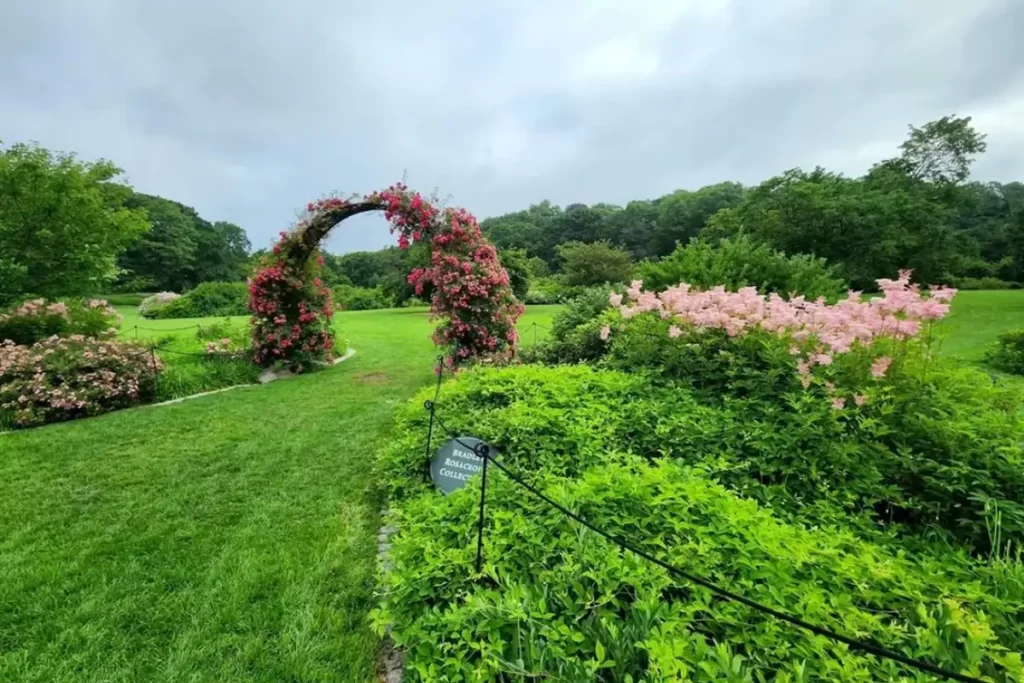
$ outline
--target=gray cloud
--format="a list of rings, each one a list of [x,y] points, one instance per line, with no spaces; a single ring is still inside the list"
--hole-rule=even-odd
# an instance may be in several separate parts
[[[790,167],[820,165],[855,175],[896,150],[910,122],[919,124],[949,113],[970,114],[989,137],[989,152],[975,167],[978,178],[1007,180],[1024,178],[1024,42],[1024,5],[1016,0],[924,0],[847,2],[843,0],[707,1],[654,0],[620,3],[569,0],[540,3],[395,0],[389,3],[186,1],[174,3],[37,0],[0,5],[0,138],[7,142],[35,139],[47,146],[116,160],[137,188],[195,206],[205,217],[239,222],[259,247],[292,221],[296,208],[327,191],[363,192],[389,185],[407,172],[412,187],[434,190],[483,217],[549,198],[557,202],[621,202],[728,179],[754,183]],[[338,230],[330,245],[336,251],[375,248],[391,242],[382,218],[370,216]]]

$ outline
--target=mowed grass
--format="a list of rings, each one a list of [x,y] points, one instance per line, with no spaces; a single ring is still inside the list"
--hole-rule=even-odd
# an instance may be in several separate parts
[[[248,387],[167,406],[141,407],[86,420],[0,435],[0,681],[78,682],[179,681],[372,681],[379,640],[370,632],[367,613],[374,603],[375,540],[381,502],[372,478],[373,455],[386,437],[393,409],[431,379],[436,351],[428,337],[432,327],[422,309],[344,313],[337,316],[338,335],[358,350],[354,358],[328,370],[260,387]],[[554,307],[535,307],[522,318],[520,328],[532,343],[532,322],[548,325]],[[201,321],[145,321],[145,326],[165,330]],[[122,334],[134,336],[134,321],[128,318]]]
[[[1010,330],[1024,328],[1024,290],[997,290],[993,291],[963,291],[958,293],[954,299],[951,312],[941,323],[941,343],[938,353],[947,357],[976,362],[981,360],[1000,334]]]
[[[91,419],[0,436],[0,681],[323,681],[364,682],[372,679],[378,641],[368,628],[367,613],[374,603],[375,537],[382,502],[373,485],[372,457],[386,437],[393,409],[431,379],[436,351],[429,339],[431,327],[424,309],[342,313],[337,316],[338,337],[358,350],[353,359],[325,371],[260,387],[246,387],[173,405],[137,408]],[[942,354],[975,362],[1001,331],[1024,326],[1024,292],[961,292],[943,326]],[[192,335],[196,324],[210,324],[218,319],[148,321],[126,308],[122,337],[144,339],[169,334]],[[532,307],[519,323],[525,345],[543,338],[556,307]]]

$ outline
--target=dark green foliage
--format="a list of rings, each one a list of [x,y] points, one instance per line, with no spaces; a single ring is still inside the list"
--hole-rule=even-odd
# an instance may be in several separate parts
[[[152,228],[120,257],[118,264],[123,271],[119,279],[121,286],[159,290],[181,291],[208,281],[241,281],[248,273],[248,254],[250,243],[245,233],[239,226],[226,222],[210,223],[199,216],[195,209],[161,197],[136,193],[126,201],[126,205],[146,212]]]
[[[812,300],[821,297],[831,300],[839,297],[846,292],[846,284],[824,260],[805,255],[789,257],[763,244],[754,242],[744,235],[733,239],[725,239],[714,245],[707,241],[694,239],[685,246],[679,245],[673,253],[659,261],[641,263],[635,277],[643,281],[646,289],[656,291],[685,282],[702,289],[708,289],[720,285],[731,291],[747,286],[755,286],[763,293],[776,292],[785,297],[791,294],[801,294]]]
[[[525,301],[530,288],[531,274],[531,265],[524,249],[504,249],[499,252],[500,261],[508,274],[513,292],[518,300]]]
[[[784,418],[750,412],[760,401],[706,407],[678,387],[652,385],[642,376],[580,368],[526,367],[471,372],[443,387],[439,408],[449,429],[481,437],[501,449],[501,460],[587,519],[680,566],[768,604],[837,630],[860,635],[952,669],[1009,681],[1020,674],[1019,654],[1024,638],[1017,614],[1023,571],[1010,560],[988,566],[955,549],[911,553],[834,511],[839,503],[821,504],[815,530],[806,530],[786,521],[810,521],[815,512],[801,493],[815,486],[830,491],[828,471],[856,466],[855,454],[832,464],[842,448],[814,449],[850,437],[828,407],[790,405]],[[414,680],[516,680],[516,673],[572,681],[670,680],[687,674],[694,680],[744,680],[758,673],[799,681],[802,666],[811,680],[890,680],[906,670],[850,652],[666,576],[663,571],[613,547],[539,503],[497,471],[489,479],[485,579],[474,580],[476,484],[443,498],[423,483],[427,415],[421,402],[433,394],[426,390],[401,411],[393,438],[381,456],[382,473],[397,504],[398,529],[380,623],[394,623],[394,639],[405,647]],[[792,466],[790,480],[763,485],[745,461],[768,449]],[[774,513],[736,496],[744,479],[753,487],[795,487],[788,498],[772,498]],[[721,664],[736,668],[734,679],[722,678]],[[483,641],[492,645],[482,650],[471,645]]]
[[[985,359],[988,364],[1002,371],[1020,375],[1024,375],[1024,330],[1014,330],[1000,335],[995,345],[987,354]]]
[[[6,148],[0,147],[0,307],[28,295],[54,298],[99,291],[116,275],[115,260],[122,251],[148,229],[144,211],[123,206],[132,189],[120,181],[121,170],[109,161],[81,162],[72,154],[52,152],[35,144],[16,144]]]
[[[381,287],[369,288],[343,284],[334,287],[332,291],[334,304],[341,310],[370,310],[395,307],[395,301],[387,296]]]
[[[529,350],[529,356],[548,363],[577,363],[595,360],[603,356],[607,351],[607,344],[599,337],[601,325],[597,318],[609,308],[610,287],[596,287],[587,290],[568,301],[565,307],[553,317],[550,336],[538,347]]]
[[[608,283],[619,283],[627,281],[633,272],[633,265],[628,253],[606,242],[583,243],[579,242],[569,242],[558,246],[557,251],[562,264],[562,268],[565,284],[572,286],[589,286]]]
[[[205,282],[164,306],[155,309],[150,317],[165,319],[172,318],[186,318],[248,315],[248,290],[245,282]]]
[[[111,306],[137,307],[146,298],[152,295],[151,293],[122,292],[118,293],[101,295],[97,298],[105,299]]]
[[[994,277],[982,277],[978,278],[970,277],[952,279],[952,283],[956,288],[964,290],[995,290],[1018,289],[1022,287],[1022,283],[1002,280]]]

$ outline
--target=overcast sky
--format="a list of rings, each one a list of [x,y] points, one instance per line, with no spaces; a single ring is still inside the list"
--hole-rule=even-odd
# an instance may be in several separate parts
[[[48,147],[116,161],[136,188],[193,206],[209,220],[229,220],[244,227],[257,248],[293,222],[297,208],[328,191],[365,192],[387,186],[406,173],[410,187],[439,194],[483,218],[548,198],[558,203],[624,202],[729,179],[753,184],[791,167],[819,165],[859,175],[874,161],[893,155],[908,127],[948,114],[971,115],[988,138],[989,152],[975,165],[975,178],[1007,181],[1024,177],[1024,0],[620,0],[349,1],[341,0],[7,0],[0,3],[0,138],[6,143],[35,140]],[[328,247],[337,252],[378,248],[392,242],[382,217],[362,217],[337,229]]]

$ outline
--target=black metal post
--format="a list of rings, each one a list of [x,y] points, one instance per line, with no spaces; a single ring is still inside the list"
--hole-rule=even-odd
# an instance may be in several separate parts
[[[431,458],[432,436],[435,419],[435,409],[441,386],[444,363],[444,356],[438,356],[438,362],[436,370],[437,378],[435,393],[435,397],[433,401],[427,401],[425,406],[430,413],[428,431],[428,437],[425,452],[425,459],[428,464],[424,471],[424,481],[430,481],[429,468],[429,462]]]
[[[476,564],[476,574],[481,573],[483,554],[483,540],[485,516],[485,506],[488,462],[490,458],[489,453],[489,447],[485,444],[481,444],[478,448],[478,455],[484,459],[482,475],[478,527],[478,538]]]
[[[154,376],[154,397],[155,399],[159,391],[159,375],[157,365],[157,360],[155,354],[155,344],[151,343],[150,347],[152,368]]]
[[[136,324],[134,327],[135,338],[137,341],[139,337],[138,332],[138,327]]]
[[[533,337],[534,335],[533,343],[534,348],[537,344],[537,331],[538,325],[535,321],[533,324]]]

